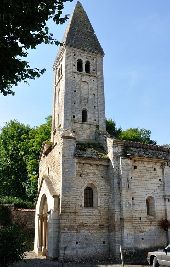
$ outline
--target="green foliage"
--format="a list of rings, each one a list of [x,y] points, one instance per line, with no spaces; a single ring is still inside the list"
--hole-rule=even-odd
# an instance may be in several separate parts
[[[13,263],[23,259],[24,253],[25,250],[26,252],[26,241],[27,237],[25,233],[21,228],[21,226],[17,225],[8,225],[10,226],[0,228],[0,262],[2,267],[6,267]]]
[[[151,136],[151,131],[149,130],[137,128],[130,128],[126,130],[121,132],[120,136],[118,137],[123,140],[128,140],[132,141],[139,142],[146,144],[156,144],[156,142],[152,140],[151,141],[150,134]]]
[[[63,24],[67,19],[69,15],[62,16],[62,12],[65,2],[70,2],[73,0],[39,0],[35,1],[15,0],[6,0],[1,2],[0,31],[0,59],[1,57],[0,66],[0,91],[3,95],[14,94],[11,88],[13,85],[17,85],[21,80],[34,79],[44,73],[45,69],[31,68],[26,60],[24,60],[28,54],[28,49],[35,49],[37,45],[44,43],[45,44],[59,44],[59,43],[50,32],[46,22],[51,18],[57,24]]]
[[[134,128],[130,128],[126,130],[122,130],[122,128],[117,128],[116,125],[115,121],[111,120],[113,119],[110,119],[106,120],[106,129],[107,131],[111,136],[121,140],[127,140],[136,142],[140,142],[146,144],[156,144],[156,141],[152,140],[151,139],[151,131],[146,129]]]
[[[119,138],[120,135],[122,130],[121,128],[117,128],[116,126],[116,122],[111,119],[107,119],[106,122],[106,130],[112,137]]]
[[[23,258],[24,254],[24,251],[26,251],[26,243],[27,237],[28,239],[27,233],[25,230],[21,229],[21,226],[14,224],[12,224],[12,217],[10,209],[6,206],[0,205],[0,263],[2,267],[6,267],[13,263],[18,261]]]
[[[43,142],[48,141],[49,141],[51,134],[51,130],[52,118],[53,117],[49,116],[46,119],[46,123],[43,124],[37,127],[31,129],[29,134],[28,151],[26,162],[27,171],[28,175],[28,179],[24,184],[26,191],[27,197],[31,200],[36,197],[37,191],[37,184],[39,168],[39,162],[40,152]]]
[[[0,205],[0,226],[7,226],[12,224],[12,220],[11,213],[10,209],[6,206],[2,205]]]
[[[34,128],[32,128],[16,121],[11,121],[4,126],[1,131],[0,136],[0,185],[1,183],[0,192],[0,196],[10,196],[17,197],[28,200],[33,201],[36,195],[37,191],[37,184],[38,170],[39,158],[41,147],[43,142],[50,139],[51,125],[51,115],[46,119],[46,123]]]
[[[30,209],[35,208],[34,204],[30,201],[26,200],[24,200],[18,197],[8,196],[2,196],[4,197],[0,197],[0,204],[12,204],[17,208],[26,208]]]
[[[28,142],[30,127],[18,122],[14,120],[7,123],[2,129],[0,136],[0,185],[1,183],[0,191],[0,195],[21,196],[26,197],[24,186],[23,188],[23,183],[27,178],[27,174],[26,163],[25,159],[28,153]]]

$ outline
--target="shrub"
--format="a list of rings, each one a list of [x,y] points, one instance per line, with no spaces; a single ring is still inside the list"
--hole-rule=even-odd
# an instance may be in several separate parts
[[[0,196],[0,204],[14,204],[15,207],[20,208],[34,208],[34,204],[32,202],[23,200],[23,199],[17,197],[7,196]]]
[[[0,205],[0,226],[7,226],[12,224],[12,220],[11,213],[10,209],[6,206]]]
[[[25,229],[23,229],[20,225],[14,224],[12,224],[12,219],[11,210],[6,206],[0,205],[0,261],[1,267],[6,267],[13,263],[18,261],[22,259],[24,255],[24,251],[26,251],[26,242],[28,238],[28,235]]]
[[[11,225],[9,226],[0,228],[0,259],[1,267],[6,267],[13,263],[23,259],[24,253],[25,250],[26,252],[26,236],[24,232],[19,225]]]

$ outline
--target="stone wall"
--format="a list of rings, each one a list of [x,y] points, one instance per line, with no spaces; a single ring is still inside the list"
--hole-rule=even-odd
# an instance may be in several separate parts
[[[166,232],[160,228],[159,223],[162,218],[169,218],[168,212],[170,208],[169,199],[167,193],[170,190],[165,190],[169,184],[170,176],[170,169],[168,166],[167,161],[169,158],[169,150],[156,146],[144,145],[131,142],[116,142],[112,141],[110,147],[110,151],[113,146],[113,162],[120,160],[119,164],[120,184],[120,192],[121,206],[120,213],[122,225],[121,224],[122,238],[122,243],[123,247],[131,249],[136,248],[141,249],[159,246],[164,246],[168,242]],[[155,210],[153,214],[147,214],[147,209],[146,200],[148,197],[152,197],[154,201],[154,208]]]
[[[13,222],[19,224],[23,225],[25,227],[30,230],[32,231],[30,232],[34,232],[35,222],[35,210],[33,209],[24,209],[12,208],[11,210],[12,214]]]
[[[110,251],[109,228],[109,212],[110,188],[110,181],[108,173],[108,160],[98,160],[78,158],[73,160],[76,162],[74,174],[74,162],[72,166],[71,174],[63,179],[62,204],[62,211],[60,219],[61,240],[60,249],[61,252],[60,257],[66,259],[72,259],[76,260],[85,258],[86,259],[103,259],[109,257]],[[94,208],[88,208],[84,207],[84,190],[87,186],[91,186],[93,188],[94,196]]]

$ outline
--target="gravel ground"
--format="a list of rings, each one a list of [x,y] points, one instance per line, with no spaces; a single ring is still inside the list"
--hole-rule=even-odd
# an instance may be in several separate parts
[[[55,267],[53,266],[58,267],[122,267],[122,265],[115,264],[111,265],[90,264],[68,263],[64,263],[62,264],[61,262],[53,261],[46,259],[46,257],[41,256],[37,256],[34,252],[30,251],[32,252],[26,252],[25,259],[21,262],[20,262],[12,266],[15,267]],[[136,265],[123,265],[126,267],[146,267],[148,266]]]

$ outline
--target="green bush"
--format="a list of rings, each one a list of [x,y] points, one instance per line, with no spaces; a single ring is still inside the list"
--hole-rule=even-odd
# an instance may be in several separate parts
[[[1,267],[6,267],[10,265],[10,264],[18,261],[23,258],[24,252],[26,248],[26,231],[21,229],[21,226],[14,224],[12,224],[12,216],[10,208],[8,206],[0,205],[0,261]]]
[[[0,228],[0,259],[1,267],[6,267],[13,263],[23,259],[24,253],[25,250],[26,252],[26,237],[25,233],[21,228],[19,225],[11,225],[9,226]]]
[[[0,226],[7,226],[12,224],[12,220],[11,213],[10,209],[6,206],[0,205]]]
[[[20,208],[30,208],[30,209],[35,207],[33,203],[29,201],[26,201],[22,199],[17,197],[7,196],[0,196],[0,204],[14,204],[15,207]]]

